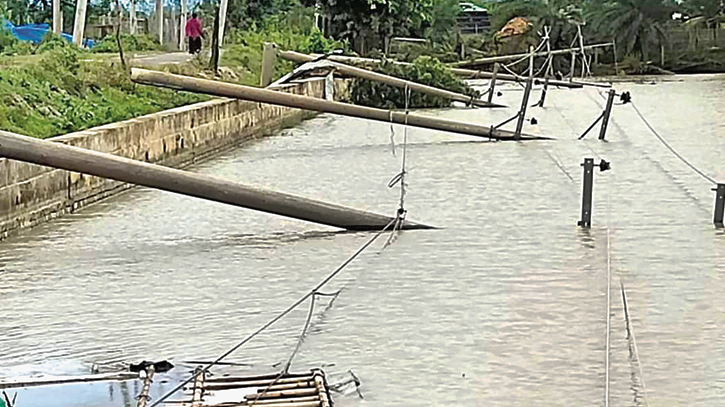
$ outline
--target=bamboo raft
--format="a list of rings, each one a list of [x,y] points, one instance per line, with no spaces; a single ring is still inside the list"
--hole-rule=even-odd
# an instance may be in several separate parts
[[[256,405],[262,407],[332,407],[332,402],[327,381],[324,372],[318,369],[314,369],[306,373],[275,374],[255,376],[235,376],[206,378],[204,374],[200,374],[190,387],[184,388],[184,393],[189,399],[167,402],[166,406],[191,407],[232,407]]]

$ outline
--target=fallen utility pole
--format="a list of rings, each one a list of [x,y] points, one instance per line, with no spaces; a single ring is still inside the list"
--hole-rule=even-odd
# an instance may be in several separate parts
[[[333,61],[328,61],[334,66],[336,70],[344,74],[382,83],[401,88],[409,88],[410,90],[432,95],[467,104],[479,107],[505,107],[505,106],[493,103],[462,94],[406,80],[364,69]],[[285,59],[297,62],[311,62],[317,59],[312,56],[292,51],[281,51],[278,55]]]
[[[0,157],[22,161],[116,180],[260,211],[349,230],[380,230],[391,222],[394,218],[284,193],[266,190],[208,176],[175,169],[57,143],[0,131]],[[406,221],[402,226],[403,229],[432,229],[430,226]]]
[[[516,60],[527,57],[530,54],[527,53],[523,54],[517,54],[489,57],[477,59],[470,61],[463,61],[451,64],[454,67],[477,66],[475,65],[490,64],[496,62],[503,62],[512,60]],[[573,51],[581,52],[582,48],[581,46],[576,46],[578,47],[549,51],[544,51],[533,54],[536,57],[543,56],[567,54]],[[602,43],[598,44],[594,44],[582,47],[584,50],[588,50],[592,49],[612,46],[612,43]]]
[[[360,106],[304,96],[285,93],[233,84],[135,68],[131,72],[131,78],[133,82],[224,97],[241,99],[264,103],[355,117],[455,133],[498,140],[513,140],[514,132],[506,130],[497,129],[492,126],[486,126],[433,117],[408,114],[401,112]],[[547,137],[527,134],[522,134],[520,140],[534,140],[551,139]]]
[[[492,79],[494,75],[492,72],[459,68],[450,68],[455,75],[466,77],[466,79]],[[381,63],[381,61],[374,59],[353,57],[336,55],[329,55],[326,59],[336,62],[359,64],[372,64]],[[611,87],[611,85],[585,83],[581,82],[575,82],[555,80],[550,80],[549,84],[553,86],[569,88],[581,88],[585,85],[592,86],[596,86]],[[496,75],[497,80],[510,81],[525,83],[528,79],[519,75],[501,74]],[[544,79],[534,79],[534,84],[544,84]],[[325,55],[313,54],[312,56],[316,58],[321,58]],[[404,65],[410,65],[409,63],[399,62],[394,62],[395,64]]]

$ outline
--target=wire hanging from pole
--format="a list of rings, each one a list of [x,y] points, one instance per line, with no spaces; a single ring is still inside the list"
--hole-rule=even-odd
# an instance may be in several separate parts
[[[647,120],[631,100],[630,103],[637,114],[643,122],[662,144],[678,158],[695,172],[708,181],[714,184],[718,183],[711,177],[707,175],[692,164],[681,155],[672,147],[664,139],[651,125]]]
[[[331,273],[306,294],[296,301],[291,305],[231,348],[216,359],[194,373],[160,398],[155,401],[150,407],[156,407],[178,391],[182,389],[185,385],[194,380],[200,375],[207,372],[212,367],[230,355],[267,329],[283,318],[317,292],[334,278],[382,235],[397,221],[393,219],[385,226],[373,236]]]
[[[409,108],[410,102],[411,91],[407,85],[404,90],[405,94],[405,120],[404,125],[402,151],[401,168],[400,172],[391,179],[388,184],[388,188],[393,188],[396,184],[400,183],[400,195],[398,208],[396,214],[396,221],[391,234],[383,247],[386,248],[395,241],[398,231],[405,220],[408,211],[405,208],[405,199],[407,183],[405,179],[407,172],[406,162],[407,158],[408,121]]]

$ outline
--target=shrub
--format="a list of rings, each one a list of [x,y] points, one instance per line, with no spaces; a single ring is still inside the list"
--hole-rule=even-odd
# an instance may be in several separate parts
[[[463,94],[474,95],[475,91],[458,78],[448,67],[435,58],[426,56],[422,56],[415,59],[411,65],[403,65],[388,61],[384,61],[374,67],[375,71],[388,75],[439,88]],[[352,100],[355,104],[388,109],[402,108],[406,106],[405,90],[378,82],[356,79],[353,83],[351,89]],[[447,107],[451,105],[451,100],[417,92],[411,92],[409,107],[413,108],[430,107]]]

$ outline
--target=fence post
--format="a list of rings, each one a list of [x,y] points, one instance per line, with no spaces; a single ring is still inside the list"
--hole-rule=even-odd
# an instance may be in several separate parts
[[[723,223],[723,219],[725,211],[725,184],[717,184],[716,193],[715,207],[714,214],[714,223],[716,227],[720,228],[724,227]]]
[[[599,135],[599,140],[605,140],[605,137],[608,125],[608,122],[610,118],[612,108],[615,95],[615,90],[611,89],[608,93],[608,97],[605,109],[603,113],[603,117]]]
[[[593,191],[593,178],[594,158],[585,158],[584,163],[580,165],[584,166],[583,181],[583,185],[582,204],[581,219],[577,224],[582,227],[587,228],[591,228],[592,197]]]

